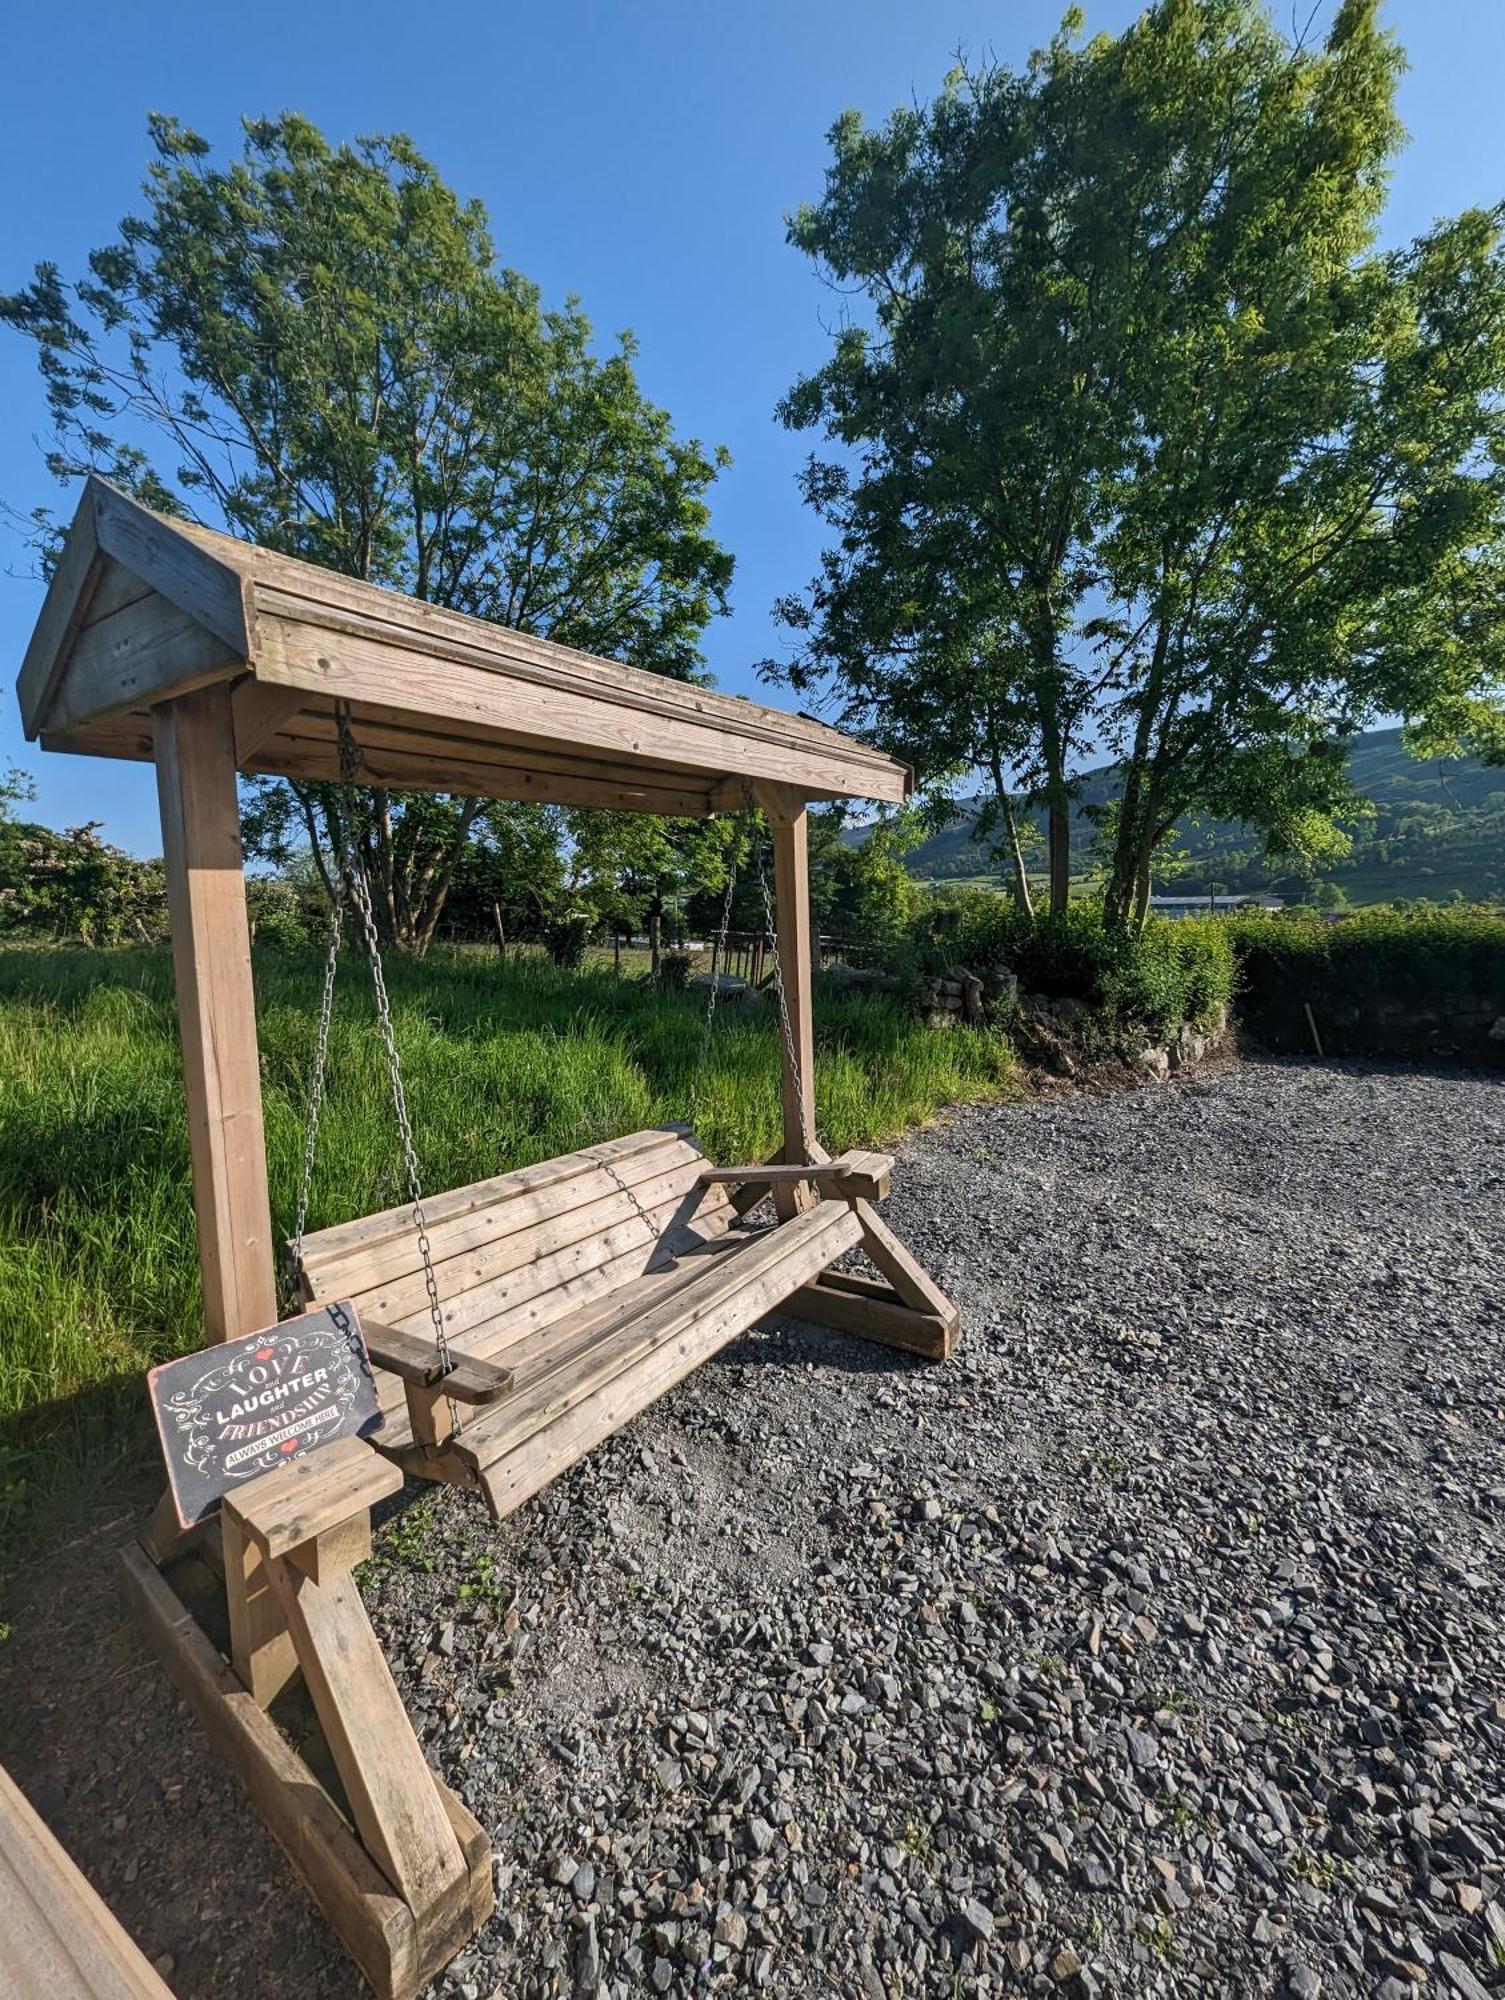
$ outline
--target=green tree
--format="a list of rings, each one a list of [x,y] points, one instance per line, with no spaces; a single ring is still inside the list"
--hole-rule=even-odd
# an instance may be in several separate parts
[[[217,166],[204,139],[168,118],[153,118],[145,205],[72,283],[45,263],[25,289],[0,299],[0,318],[34,340],[54,430],[48,464],[60,480],[98,469],[165,511],[191,513],[294,555],[446,606],[687,679],[701,674],[700,634],[725,603],[732,561],[711,536],[705,495],[724,457],[682,437],[636,385],[630,337],[602,356],[576,302],[545,311],[536,286],[498,264],[483,209],[461,201],[403,136],[331,146],[306,119],[248,121],[241,155]],[[379,792],[342,798],[333,787],[278,784],[251,812],[251,838],[283,845],[301,826],[327,871],[343,842],[363,854],[384,926],[398,945],[421,952],[435,932],[454,873],[484,814],[481,800]]]
[[[723,895],[731,869],[742,867],[748,848],[748,827],[735,815],[705,820],[665,818],[649,814],[583,811],[570,813],[571,893],[576,901],[591,912],[596,922],[634,931],[641,924],[648,939],[652,976],[661,974],[670,912],[682,913],[689,902]]]
[[[816,930],[844,944],[892,944],[904,934],[922,906],[926,893],[904,865],[904,854],[920,835],[909,814],[881,818],[858,831],[855,838],[847,837],[845,808],[838,806],[810,815],[811,904]]]
[[[157,941],[164,933],[166,921],[165,876],[160,862],[143,862],[99,838],[97,820],[61,833],[18,817],[16,808],[34,799],[34,782],[13,765],[0,774],[0,932],[79,939],[90,944]]]
[[[971,760],[1005,796],[1007,776],[1050,807],[1052,908],[1068,894],[1069,750],[1090,731],[1122,760],[1105,902],[1115,928],[1143,922],[1155,854],[1180,817],[1198,809],[1251,822],[1276,849],[1320,861],[1343,851],[1338,821],[1359,808],[1338,745],[1369,718],[1398,712],[1435,745],[1499,733],[1505,284],[1498,213],[1468,213],[1391,255],[1373,249],[1388,162],[1400,135],[1392,104],[1400,57],[1371,0],[1343,0],[1320,45],[1282,36],[1258,0],[1158,0],[1122,35],[1080,43],[1078,16],[1024,69],[958,70],[934,105],[901,111],[876,133],[850,115],[837,126],[824,200],[794,217],[791,239],[870,303],[870,323],[843,328],[830,361],[785,403],[789,423],[822,426],[844,455],[808,471],[805,492],[839,531],[811,595],[782,608],[804,640],[793,676],[834,681],[853,713],[887,707],[931,773]],[[995,777],[985,747],[996,716],[1007,769]]]

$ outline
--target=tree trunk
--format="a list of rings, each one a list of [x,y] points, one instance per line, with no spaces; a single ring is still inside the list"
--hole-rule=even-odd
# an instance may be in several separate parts
[[[990,763],[1000,815],[1004,829],[1004,847],[1009,861],[1016,904],[1026,917],[1033,917],[1034,909],[1013,797],[1004,780],[1001,760],[995,756]]]
[[[1053,916],[1062,914],[1067,910],[1070,898],[1071,836],[1069,799],[1056,792],[1048,802],[1048,829],[1050,884],[1050,911]]]
[[[1045,768],[1049,880],[1049,910],[1054,917],[1065,913],[1069,903],[1071,862],[1071,830],[1070,793],[1065,770],[1066,749],[1053,683],[1055,677],[1054,638],[1052,633],[1047,656],[1038,649],[1039,675],[1036,697],[1040,716],[1042,756]]]
[[[647,920],[650,957],[650,974],[656,981],[660,977],[662,958],[662,923],[664,906],[661,888],[656,886],[648,907]]]

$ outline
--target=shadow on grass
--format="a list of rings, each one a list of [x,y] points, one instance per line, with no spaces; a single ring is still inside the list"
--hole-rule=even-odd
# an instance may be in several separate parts
[[[0,1588],[12,1572],[118,1516],[123,1538],[155,1502],[165,1480],[143,1380],[134,1374],[104,1379],[0,1421]]]

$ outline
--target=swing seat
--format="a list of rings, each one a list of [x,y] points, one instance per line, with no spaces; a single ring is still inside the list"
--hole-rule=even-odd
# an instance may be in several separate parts
[[[411,1473],[480,1489],[497,1519],[512,1511],[730,1341],[775,1308],[940,1358],[949,1350],[957,1315],[867,1207],[866,1193],[888,1185],[885,1155],[850,1155],[804,1171],[769,1166],[715,1170],[681,1127],[648,1130],[433,1197],[425,1205],[446,1329],[465,1403],[459,1435],[430,1433],[412,1419],[416,1397],[443,1398],[445,1381],[414,1387],[433,1355],[424,1274],[408,1206],[307,1235],[303,1244],[302,1282],[309,1302],[351,1299],[366,1330],[387,1422],[370,1442]],[[807,1180],[821,1199],[775,1224],[753,1225],[740,1214],[767,1188],[789,1179]],[[829,1273],[829,1267],[859,1245],[894,1265],[887,1274],[903,1285],[910,1269],[929,1290],[918,1302],[873,1279]]]

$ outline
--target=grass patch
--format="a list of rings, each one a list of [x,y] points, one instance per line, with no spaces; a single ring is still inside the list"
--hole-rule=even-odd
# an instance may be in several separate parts
[[[152,1447],[140,1371],[203,1340],[185,1117],[170,964],[162,950],[0,949],[0,1533],[33,1503],[97,1487],[117,1465],[140,1462]],[[389,967],[389,982],[425,1185],[436,1191],[654,1124],[691,1117],[710,1155],[731,1162],[767,1156],[779,1133],[777,1038],[772,1007],[722,1006],[699,1089],[694,1089],[703,1028],[698,1000],[602,970],[570,975],[541,960],[455,951]],[[819,1131],[830,1150],[887,1142],[950,1102],[998,1095],[1008,1086],[1013,1055],[999,1034],[935,1034],[883,999],[832,996],[817,1007]],[[360,968],[351,963],[337,1007],[311,1226],[318,1229],[401,1201],[400,1162],[369,992]],[[255,964],[273,1227],[281,1238],[292,1225],[320,968],[315,954],[266,953]]]

